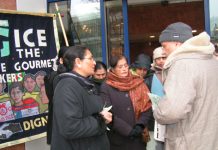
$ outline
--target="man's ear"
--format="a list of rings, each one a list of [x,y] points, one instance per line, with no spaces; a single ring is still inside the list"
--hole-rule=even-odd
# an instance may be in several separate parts
[[[75,66],[79,68],[81,68],[81,59],[80,58],[76,58],[75,61]]]

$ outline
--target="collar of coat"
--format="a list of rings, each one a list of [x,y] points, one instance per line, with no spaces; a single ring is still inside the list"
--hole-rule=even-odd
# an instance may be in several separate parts
[[[207,58],[212,57],[213,53],[215,49],[213,44],[210,41],[210,36],[205,32],[203,32],[198,35],[193,37],[186,41],[178,48],[171,53],[167,58],[164,66],[164,70],[168,69],[174,62],[180,59],[187,58],[199,58],[199,57],[203,58]]]
[[[63,73],[59,75],[60,80],[61,79],[71,77],[75,79],[81,86],[87,90],[89,94],[97,94],[96,91],[97,91],[95,86],[94,84],[90,82],[88,78],[85,78],[79,74],[73,71],[71,72]]]

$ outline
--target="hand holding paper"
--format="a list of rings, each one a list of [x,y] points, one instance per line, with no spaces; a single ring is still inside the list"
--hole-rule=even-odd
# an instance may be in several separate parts
[[[148,95],[152,103],[152,108],[155,109],[156,108],[158,103],[161,99],[161,97],[157,95],[150,93],[148,93]]]
[[[113,105],[106,107],[103,108],[103,111],[107,111],[107,113],[110,109],[111,111],[112,106]]]
[[[103,109],[100,113],[105,120],[105,123],[108,124],[112,121],[112,113],[108,111],[113,107],[111,106],[108,107],[103,107]]]
[[[155,120],[154,133],[154,138],[155,140],[164,142],[165,140],[165,134],[166,126],[164,125],[158,124]],[[161,97],[157,95],[150,93],[148,93],[148,95],[152,103],[152,108],[154,109],[156,108],[158,103],[161,99]]]

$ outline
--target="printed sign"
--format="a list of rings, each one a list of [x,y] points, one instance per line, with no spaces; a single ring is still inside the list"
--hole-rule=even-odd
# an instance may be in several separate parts
[[[46,74],[50,72],[54,64],[57,53],[54,32],[53,17],[48,15],[43,16],[41,15],[33,15],[28,14],[0,12],[0,148],[28,141],[30,140],[32,136],[36,137],[37,135],[45,132],[47,120],[48,104],[48,99],[45,92],[44,78]]]

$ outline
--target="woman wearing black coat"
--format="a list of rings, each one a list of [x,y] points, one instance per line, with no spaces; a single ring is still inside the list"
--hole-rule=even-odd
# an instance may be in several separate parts
[[[111,68],[107,75],[106,81],[102,84],[101,89],[101,96],[104,101],[106,105],[112,105],[113,121],[108,134],[109,137],[111,150],[145,150],[147,141],[149,140],[147,126],[150,119],[152,115],[151,107],[151,103],[149,99],[147,94],[149,91],[143,79],[138,76],[135,76],[130,73],[128,64],[127,63],[127,59],[123,56],[115,56],[111,58],[110,63]]]
[[[92,83],[89,82],[88,77],[94,73],[95,62],[93,58],[92,54],[88,48],[81,46],[73,46],[68,49],[64,55],[63,63],[66,67],[68,72],[60,74],[55,80],[56,82],[56,87],[54,92],[53,103],[53,126],[52,133],[51,150],[109,150],[109,143],[108,139],[106,135],[106,125],[112,121],[112,114],[109,112],[103,109],[104,106],[100,99],[100,96],[96,95],[95,88]]]

